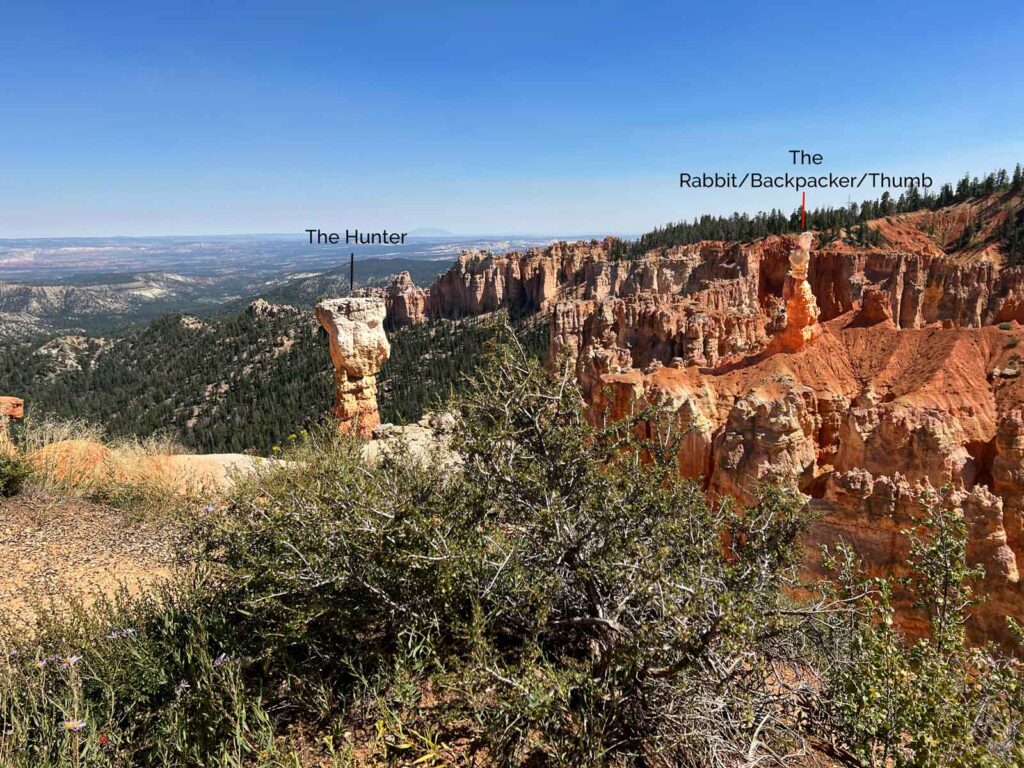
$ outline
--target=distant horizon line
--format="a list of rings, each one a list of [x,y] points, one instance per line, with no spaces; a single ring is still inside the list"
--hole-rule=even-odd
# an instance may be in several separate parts
[[[57,240],[96,241],[125,240],[185,239],[194,240],[208,239],[263,238],[288,239],[293,237],[308,238],[306,230],[296,233],[284,232],[234,233],[176,234],[146,235],[62,235],[19,237],[0,237],[0,243]],[[610,236],[623,237],[635,237],[642,233],[629,233],[619,234],[586,232],[576,233],[551,233],[529,232],[525,233],[492,232],[488,233],[454,233],[443,235],[424,235],[408,234],[409,239],[430,240],[473,239],[504,237],[509,238],[601,238]],[[366,246],[339,243],[334,245],[322,244],[317,247],[358,248]]]

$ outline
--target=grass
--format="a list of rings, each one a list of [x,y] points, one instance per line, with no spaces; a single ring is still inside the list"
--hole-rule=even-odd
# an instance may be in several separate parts
[[[236,757],[251,751],[253,741],[262,737],[258,724],[267,720],[255,696],[247,696],[240,681],[237,662],[219,661],[209,642],[208,584],[199,573],[182,582],[136,598],[123,593],[87,608],[72,601],[59,612],[44,613],[30,642],[17,635],[2,638],[5,660],[0,688],[0,715],[6,728],[0,746],[1,764],[13,766],[117,765],[124,749],[149,742],[152,750],[151,765],[197,764],[197,741],[205,733],[216,739],[221,758],[217,765],[243,765]],[[66,731],[64,723],[83,722],[82,730]],[[81,656],[73,668],[64,659]],[[126,733],[125,722],[135,725]]]
[[[81,420],[63,420],[46,417],[37,418],[30,414],[14,435],[24,463],[32,469],[24,481],[25,492],[54,497],[73,495],[108,504],[142,517],[160,514],[175,507],[183,490],[182,483],[175,483],[165,474],[147,470],[146,457],[185,454],[190,452],[167,434],[159,434],[143,439],[133,437],[108,440],[100,426]],[[185,486],[186,495],[199,498],[205,489]]]

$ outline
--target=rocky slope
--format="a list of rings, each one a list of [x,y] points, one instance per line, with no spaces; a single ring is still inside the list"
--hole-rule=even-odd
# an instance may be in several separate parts
[[[66,283],[50,285],[0,282],[0,338],[18,338],[57,331],[67,333],[107,327],[129,320],[156,316],[169,308],[198,298],[212,280],[166,273],[142,273],[137,275],[121,275],[108,282],[80,285]]]
[[[599,375],[590,393],[594,419],[620,419],[650,407],[670,412],[687,433],[679,460],[683,474],[704,477],[710,492],[750,500],[761,482],[778,481],[794,484],[814,499],[812,505],[822,514],[807,542],[812,551],[843,538],[855,545],[870,566],[881,573],[905,559],[900,531],[913,523],[921,496],[948,483],[959,490],[972,531],[971,556],[987,568],[986,590],[992,597],[979,624],[989,636],[1000,635],[1002,607],[1024,608],[1017,563],[1024,554],[1021,479],[1024,454],[1024,392],[1019,376],[1022,330],[1016,322],[1007,331],[997,327],[899,329],[887,320],[864,328],[854,312],[824,324],[821,335],[796,352],[752,355],[714,369],[653,365],[645,372],[625,365]]]

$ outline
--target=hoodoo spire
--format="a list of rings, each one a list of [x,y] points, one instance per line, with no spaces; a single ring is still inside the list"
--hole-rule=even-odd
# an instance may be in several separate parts
[[[336,387],[334,411],[339,420],[342,432],[370,437],[374,428],[380,425],[377,397],[376,375],[390,355],[390,346],[383,328],[386,313],[384,300],[378,296],[341,298],[324,301],[316,307],[316,318],[328,333]]]
[[[810,250],[813,240],[813,233],[805,232],[800,235],[798,248],[792,251],[789,257],[791,268],[784,286],[783,297],[786,303],[786,325],[773,342],[773,346],[782,351],[795,352],[822,333],[818,320],[820,313],[815,297],[807,280],[810,262]]]

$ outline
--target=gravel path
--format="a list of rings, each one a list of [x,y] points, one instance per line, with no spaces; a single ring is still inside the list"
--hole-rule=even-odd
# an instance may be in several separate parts
[[[90,603],[98,593],[111,594],[121,585],[134,592],[171,574],[178,533],[167,522],[137,521],[115,509],[74,498],[45,498],[20,496],[10,499],[0,499],[0,612],[31,622],[33,607],[53,600],[57,605],[73,596]]]

